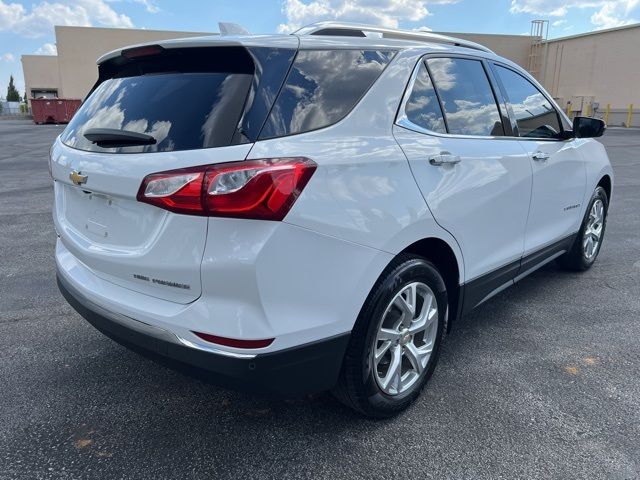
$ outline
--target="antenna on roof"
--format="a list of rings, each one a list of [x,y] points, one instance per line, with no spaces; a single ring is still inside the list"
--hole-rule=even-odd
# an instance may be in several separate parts
[[[220,35],[224,36],[227,35],[250,35],[250,32],[243,27],[238,24],[234,23],[226,22],[219,22],[218,25],[219,25]]]
[[[495,53],[486,47],[471,41],[429,32],[394,29],[363,24],[340,22],[333,22],[332,21],[315,23],[304,27],[293,33],[297,35],[312,35],[345,36],[372,37],[402,40],[414,41],[428,43],[435,43],[446,44],[479,50],[489,53]]]

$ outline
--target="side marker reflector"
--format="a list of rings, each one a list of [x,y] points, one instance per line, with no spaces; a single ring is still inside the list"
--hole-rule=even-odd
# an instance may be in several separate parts
[[[250,349],[264,348],[272,344],[274,340],[273,338],[269,339],[245,340],[228,338],[194,331],[193,333],[200,338],[208,342],[220,345],[237,348]]]

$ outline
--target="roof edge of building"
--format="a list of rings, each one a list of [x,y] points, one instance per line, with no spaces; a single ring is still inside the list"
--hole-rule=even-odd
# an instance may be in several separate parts
[[[84,29],[112,31],[134,31],[136,32],[141,31],[153,33],[166,33],[187,34],[197,36],[204,36],[219,35],[219,32],[197,32],[185,30],[162,30],[154,29],[132,28],[109,27],[91,26],[77,26],[59,25],[55,25],[54,28],[57,36],[57,30],[79,30]]]
[[[23,54],[22,53],[21,58],[28,57],[35,57],[42,58],[40,57],[51,58],[57,58],[58,55],[42,54]]]
[[[485,37],[504,37],[525,38],[530,38],[529,34],[524,35],[522,34],[512,34],[490,33],[466,32],[452,32],[438,31],[428,32],[430,33],[434,33],[442,35],[446,35],[454,37],[462,35],[487,36]]]
[[[637,28],[640,28],[640,23],[633,23],[635,24],[624,25],[622,26],[605,29],[596,30],[588,32],[561,37],[550,39],[544,43],[551,43],[584,37],[616,32],[621,31]]]

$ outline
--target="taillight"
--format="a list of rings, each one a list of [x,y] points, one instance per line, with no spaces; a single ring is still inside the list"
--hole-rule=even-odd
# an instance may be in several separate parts
[[[182,169],[173,171],[149,175],[144,179],[137,196],[138,200],[178,213],[202,215],[202,182],[205,174],[204,170],[190,169]]]
[[[316,165],[312,160],[300,157],[243,161],[203,166],[164,172],[148,175],[143,181],[137,196],[137,200],[177,213],[197,215],[272,220],[281,221],[291,208],[316,169]]]

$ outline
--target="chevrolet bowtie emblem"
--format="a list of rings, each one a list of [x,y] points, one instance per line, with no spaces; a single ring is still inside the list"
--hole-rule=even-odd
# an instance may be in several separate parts
[[[69,177],[72,182],[76,185],[81,185],[87,182],[88,175],[83,175],[75,170],[74,170],[70,173]]]

